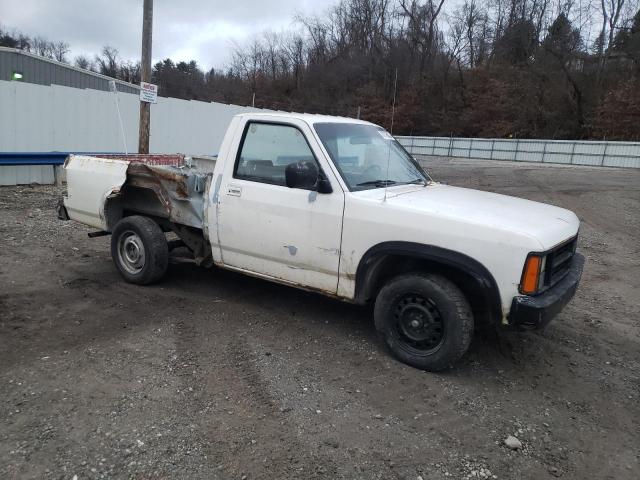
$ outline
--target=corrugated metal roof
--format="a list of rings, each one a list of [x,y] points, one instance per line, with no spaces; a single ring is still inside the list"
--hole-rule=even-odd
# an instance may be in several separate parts
[[[119,92],[138,94],[140,88],[139,86],[116,79],[94,72],[63,63],[14,48],[0,47],[0,80],[12,81],[13,72],[19,72],[23,75],[22,82],[44,85],[58,85],[79,88],[109,91],[109,81],[115,81]]]

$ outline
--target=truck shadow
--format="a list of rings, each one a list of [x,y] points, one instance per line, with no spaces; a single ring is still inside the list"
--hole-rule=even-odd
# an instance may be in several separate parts
[[[276,330],[288,329],[295,336],[297,331],[302,337],[312,330],[332,346],[340,342],[342,338],[359,336],[380,354],[392,356],[375,331],[372,306],[358,306],[319,294],[221,269],[205,269],[186,264],[175,264],[170,267],[171,271],[162,285],[168,290],[174,290],[182,295],[197,296],[200,301],[214,301],[217,308],[225,310],[232,314],[237,309],[249,311],[254,315],[266,317]],[[511,365],[516,366],[521,363],[523,338],[536,333],[501,332],[491,329],[477,329],[468,352],[450,372],[462,372],[482,364],[489,368]],[[290,329],[294,321],[300,330]],[[296,339],[292,337],[291,342],[295,343]]]
[[[264,332],[274,331],[286,336],[286,341],[294,345],[312,338],[326,345],[326,351],[349,356],[357,364],[374,352],[379,358],[392,360],[391,354],[377,335],[374,327],[372,307],[354,305],[318,294],[220,269],[204,269],[191,264],[172,264],[166,278],[157,285],[141,287],[125,283],[110,261],[96,262],[94,258],[92,263],[67,266],[67,276],[56,291],[55,296],[37,310],[26,312],[23,307],[39,295],[37,291],[31,291],[23,297],[14,295],[5,299],[5,320],[3,324],[5,351],[20,349],[22,345],[29,345],[40,337],[55,337],[49,348],[61,351],[85,347],[88,342],[109,342],[117,337],[129,335],[132,330],[163,326],[167,321],[180,323],[186,328],[204,328],[202,320],[215,314],[235,320],[232,324],[223,324],[230,336],[249,328],[247,322],[269,323]],[[481,367],[490,369],[519,368],[525,359],[544,368],[543,355],[538,344],[541,338],[534,333],[498,335],[492,332],[478,331],[474,336],[469,352],[447,373],[465,375]],[[269,340],[274,348],[283,341],[275,335]],[[17,361],[17,357],[7,356],[5,362]],[[399,368],[412,368],[393,360]],[[199,322],[200,326],[189,325]]]

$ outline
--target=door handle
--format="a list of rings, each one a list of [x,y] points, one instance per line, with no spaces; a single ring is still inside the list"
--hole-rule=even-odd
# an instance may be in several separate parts
[[[241,195],[241,191],[242,191],[241,187],[237,186],[228,186],[227,195],[229,196],[233,196],[240,197]]]

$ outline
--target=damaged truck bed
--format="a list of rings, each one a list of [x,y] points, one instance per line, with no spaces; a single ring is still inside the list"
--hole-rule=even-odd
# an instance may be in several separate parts
[[[174,231],[193,252],[197,263],[209,263],[211,259],[210,249],[204,237],[205,224],[205,198],[210,184],[215,161],[214,157],[196,159],[179,155],[106,155],[94,156],[70,155],[65,162],[68,190],[67,197],[58,209],[60,218],[74,220],[94,227],[105,233],[112,231],[119,219],[128,215],[141,214],[155,219],[165,231]]]

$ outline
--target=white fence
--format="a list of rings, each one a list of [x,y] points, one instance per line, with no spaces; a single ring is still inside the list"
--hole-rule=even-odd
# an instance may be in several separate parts
[[[552,163],[633,168],[640,168],[640,143],[632,142],[584,141],[537,140],[517,139],[497,139],[438,137],[405,137],[396,137],[409,153],[416,155],[428,155],[458,157],[465,158]]]
[[[39,152],[62,151],[87,152],[122,152],[124,148],[117,111],[115,94],[98,90],[80,89],[54,85],[47,86],[18,82],[0,81],[0,152]],[[150,153],[183,153],[191,155],[217,155],[224,133],[234,114],[260,110],[240,106],[165,98],[158,98],[158,103],[151,106],[151,124]],[[125,133],[127,152],[137,153],[138,140],[139,100],[136,94],[118,93],[118,98]]]
[[[109,92],[52,85],[48,86],[17,82],[0,81],[0,152],[121,152],[126,148],[129,153],[137,152],[139,111],[138,95],[125,93],[114,94]],[[412,154],[433,155],[483,159],[524,161],[640,168],[640,143],[618,142],[482,139],[427,137],[396,137]],[[238,113],[264,110],[240,106],[165,98],[159,98],[158,103],[151,106],[151,126],[150,149],[152,153],[183,153],[189,155],[213,155],[217,153],[231,118]],[[0,166],[0,184],[48,182],[54,177],[51,166]],[[116,100],[119,105],[126,139],[123,143]]]

